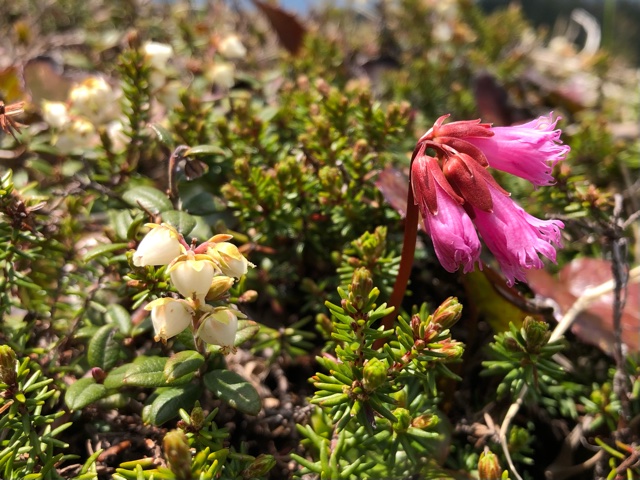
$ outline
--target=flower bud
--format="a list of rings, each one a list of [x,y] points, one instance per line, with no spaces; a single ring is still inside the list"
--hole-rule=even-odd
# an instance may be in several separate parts
[[[353,274],[349,298],[355,308],[359,309],[363,308],[368,300],[369,295],[373,288],[373,281],[371,273],[368,269],[362,267],[355,270]]]
[[[416,428],[423,429],[432,428],[438,425],[439,421],[439,417],[437,415],[429,414],[425,414],[417,417],[412,420],[411,425]]]
[[[0,345],[0,383],[6,384],[11,390],[17,386],[16,359],[16,355],[13,349],[7,345]]]
[[[209,344],[218,345],[231,348],[234,347],[235,339],[238,327],[238,312],[226,307],[219,307],[214,309],[208,313],[201,319],[200,326],[196,335]]]
[[[95,367],[91,369],[91,374],[97,384],[102,384],[106,378],[107,374],[104,370],[99,367]]]
[[[402,433],[406,432],[411,425],[412,420],[411,415],[408,409],[402,408],[397,408],[392,412],[398,421],[393,425],[393,429],[397,432]]]
[[[226,57],[228,59],[241,59],[245,57],[247,53],[247,49],[242,43],[238,36],[234,35],[229,35],[220,41],[218,45],[218,49],[222,56]]]
[[[242,478],[255,478],[264,476],[275,466],[276,462],[275,458],[271,455],[265,454],[260,454],[242,473]]]
[[[460,318],[461,316],[463,306],[458,301],[457,297],[450,297],[440,305],[433,314],[432,323],[439,325],[442,330],[450,329]]]
[[[199,401],[196,401],[194,406],[190,415],[191,424],[194,429],[199,430],[204,426],[204,422],[205,418],[204,413]]]
[[[191,479],[191,466],[192,458],[188,440],[184,432],[180,430],[172,430],[165,435],[163,442],[164,453],[169,467],[178,480],[187,480]]]
[[[133,256],[133,262],[135,266],[150,266],[167,265],[183,253],[184,247],[180,241],[180,235],[177,230],[173,227],[164,223],[160,225],[151,223],[146,225],[152,229],[147,233],[138,246]]]
[[[386,360],[380,360],[374,357],[366,362],[363,371],[363,386],[368,392],[372,392],[384,384],[387,377],[388,365]]]
[[[480,456],[478,464],[478,472],[480,480],[500,480],[502,472],[497,456],[490,451],[486,446],[484,452]]]
[[[155,340],[166,343],[166,340],[180,333],[191,325],[194,313],[188,302],[184,300],[177,300],[170,298],[163,298],[152,301],[144,307],[147,310],[151,310],[151,318],[155,333]]]
[[[254,267],[254,265],[249,262],[234,244],[225,241],[221,242],[212,243],[207,250],[207,254],[217,262],[223,274],[229,277],[239,278],[248,272],[248,267]]]
[[[548,324],[544,321],[538,320],[532,317],[526,317],[523,323],[523,333],[526,343],[526,348],[529,353],[538,354],[541,348],[546,345],[551,335]]]
[[[233,285],[234,279],[230,277],[222,275],[214,277],[210,286],[209,291],[206,296],[206,300],[213,301],[219,299],[224,296]]]
[[[211,257],[207,255],[195,254],[190,251],[185,254],[178,257],[174,260],[168,271],[173,284],[180,294],[186,298],[191,298],[200,302],[204,302],[205,298],[212,284],[217,269]]]

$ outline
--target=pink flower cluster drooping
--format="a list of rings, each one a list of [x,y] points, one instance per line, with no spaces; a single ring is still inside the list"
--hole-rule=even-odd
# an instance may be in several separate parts
[[[565,158],[570,149],[560,141],[561,130],[555,128],[557,120],[551,114],[522,125],[510,127],[492,127],[477,120],[444,123],[448,115],[440,117],[431,129],[419,139],[411,169],[411,182],[415,203],[422,213],[425,229],[432,238],[437,257],[445,269],[452,272],[461,267],[465,273],[472,271],[476,263],[480,264],[481,245],[478,232],[496,259],[511,286],[516,280],[525,281],[524,270],[543,267],[541,255],[555,262],[556,248],[561,246],[561,229],[565,226],[560,220],[540,220],[528,214],[510,198],[510,194],[499,185],[488,171],[490,167],[524,178],[537,187],[554,184],[552,172],[554,166]],[[435,152],[435,157],[427,154],[428,149]]]

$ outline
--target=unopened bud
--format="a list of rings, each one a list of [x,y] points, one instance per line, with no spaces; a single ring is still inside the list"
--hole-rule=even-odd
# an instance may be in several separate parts
[[[500,480],[502,472],[497,456],[490,451],[486,446],[484,452],[480,456],[478,464],[478,472],[480,480]]]
[[[107,376],[106,372],[102,369],[98,367],[95,367],[91,369],[91,374],[94,379],[98,384],[102,384]]]
[[[402,408],[397,408],[392,412],[397,420],[393,427],[396,432],[402,433],[406,432],[411,425],[412,419],[409,410]]]
[[[413,419],[412,423],[411,423],[413,427],[421,429],[433,428],[439,423],[439,419],[436,415],[430,414],[425,414],[417,417]]]
[[[350,299],[356,309],[360,309],[364,307],[373,288],[373,280],[370,271],[362,266],[354,271],[350,288]]]
[[[187,437],[181,430],[172,430],[166,434],[163,440],[164,453],[170,469],[175,475],[177,480],[187,480],[191,479],[191,463],[192,459]]]
[[[237,302],[240,303],[251,303],[256,301],[258,297],[258,292],[254,290],[248,290],[243,293],[238,298]]]
[[[0,345],[0,383],[6,384],[11,390],[17,386],[16,359],[16,355],[13,349],[7,345]]]
[[[242,473],[242,478],[254,478],[261,477],[265,475],[275,466],[276,462],[275,458],[271,455],[264,454],[260,454]]]
[[[539,353],[541,348],[546,345],[551,335],[548,323],[544,321],[538,320],[532,317],[526,317],[523,324],[523,331],[526,342],[527,352],[535,354]]]
[[[432,323],[439,325],[442,330],[449,329],[460,319],[463,306],[458,301],[457,297],[450,297],[440,305],[433,314]]]
[[[214,301],[219,299],[223,297],[234,284],[234,279],[230,277],[222,275],[218,275],[213,278],[210,288],[206,296],[206,301]]]
[[[363,374],[363,385],[366,391],[372,392],[383,385],[387,377],[388,365],[386,360],[380,360],[377,358],[372,358],[364,365]]]
[[[199,430],[203,427],[205,417],[204,416],[204,412],[200,404],[197,400],[194,406],[190,415],[191,424],[194,429]]]
[[[446,354],[446,359],[450,361],[451,360],[455,360],[461,358],[464,352],[464,344],[460,342],[447,339],[441,343],[442,347],[440,352]]]

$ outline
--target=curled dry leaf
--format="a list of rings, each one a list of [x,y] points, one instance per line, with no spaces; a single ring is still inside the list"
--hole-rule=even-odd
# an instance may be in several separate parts
[[[527,279],[531,287],[538,295],[553,299],[564,314],[588,288],[597,286],[612,279],[611,262],[599,259],[579,258],[562,267],[556,279],[543,270],[531,270],[527,272]],[[614,346],[613,315],[614,293],[610,292],[597,299],[578,315],[572,327],[572,332],[583,342],[596,346],[611,356]],[[627,291],[625,308],[621,317],[622,331],[622,341],[630,351],[640,352],[640,284],[630,283]]]

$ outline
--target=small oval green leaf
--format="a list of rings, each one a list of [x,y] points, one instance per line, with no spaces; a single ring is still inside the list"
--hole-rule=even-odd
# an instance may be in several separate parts
[[[234,346],[239,346],[243,343],[247,341],[257,334],[260,328],[258,324],[251,320],[238,320],[238,328],[235,339]]]
[[[118,304],[112,304],[107,307],[107,311],[105,315],[106,321],[110,324],[116,326],[121,333],[128,335],[131,329],[132,325],[131,317],[129,313],[125,308]]]
[[[132,364],[125,364],[114,369],[108,374],[103,383],[106,388],[111,390],[120,388],[124,384],[123,380],[129,368],[131,368]]]
[[[188,213],[181,211],[174,210],[170,210],[162,213],[162,220],[170,225],[174,227],[181,233],[186,236],[195,228],[196,224],[196,220],[193,216]]]
[[[115,366],[119,359],[121,350],[120,340],[117,336],[118,329],[111,325],[105,325],[99,329],[91,339],[88,345],[87,358],[90,366],[94,367],[98,367],[104,370],[109,370]]]
[[[190,411],[194,404],[201,394],[200,385],[190,384],[183,387],[175,387],[159,389],[158,394],[150,405],[143,410],[143,420],[154,425],[160,425],[177,416],[181,408]]]
[[[206,155],[225,155],[228,153],[224,149],[218,146],[210,145],[200,145],[189,148],[184,154],[185,157],[189,156]]]
[[[155,188],[147,186],[138,186],[126,191],[123,195],[123,200],[133,207],[141,208],[155,215],[165,211],[172,210],[173,206],[165,194],[161,191]]]
[[[129,386],[152,387],[159,387],[166,386],[166,380],[164,374],[164,369],[167,359],[163,357],[138,357],[134,363],[129,367],[122,379],[122,384]]]
[[[128,247],[128,243],[113,243],[109,244],[99,245],[89,250],[83,257],[83,261],[87,262],[94,259],[108,254],[116,251],[125,249]]]
[[[262,407],[260,397],[257,391],[251,384],[238,374],[229,370],[215,370],[204,375],[204,383],[206,387],[219,398],[240,411],[252,415],[257,415]]]
[[[70,410],[77,410],[108,396],[110,393],[106,387],[101,384],[97,384],[93,378],[89,377],[85,378],[81,378],[71,385],[69,387],[65,395],[65,402]]]
[[[178,353],[169,358],[164,368],[164,373],[167,383],[171,383],[183,376],[191,374],[198,370],[204,362],[204,356],[193,350],[186,350]]]
[[[161,143],[171,148],[173,147],[174,143],[173,139],[169,131],[165,128],[159,124],[155,123],[149,123],[147,126],[155,133]]]
[[[130,211],[127,209],[122,210],[109,210],[109,215],[110,221],[115,233],[116,237],[121,240],[126,240],[129,238],[127,235],[130,227],[133,221],[133,218]]]

